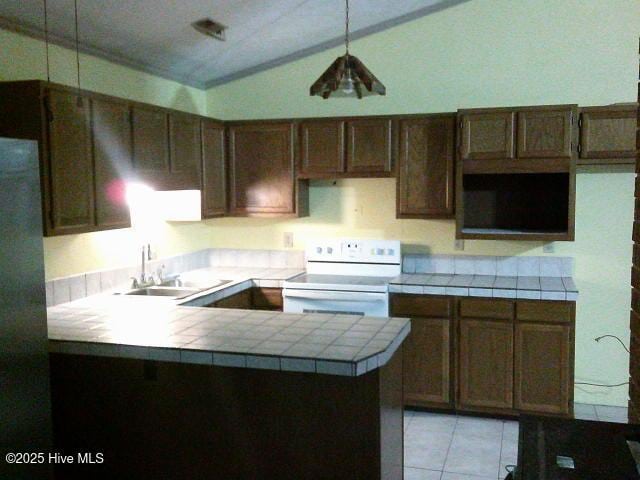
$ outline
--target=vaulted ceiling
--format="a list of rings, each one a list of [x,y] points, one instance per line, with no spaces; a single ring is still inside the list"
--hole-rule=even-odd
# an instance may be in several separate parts
[[[345,5],[342,0],[78,0],[79,38],[81,51],[200,88],[208,88],[339,45],[343,41]],[[358,38],[468,0],[350,0],[352,38]],[[44,24],[44,0],[1,0],[0,5],[0,26],[38,37],[42,37]],[[74,16],[74,0],[47,0],[49,39],[64,46],[73,46],[75,37]],[[222,42],[206,36],[192,28],[191,23],[207,16],[227,26],[226,41]]]

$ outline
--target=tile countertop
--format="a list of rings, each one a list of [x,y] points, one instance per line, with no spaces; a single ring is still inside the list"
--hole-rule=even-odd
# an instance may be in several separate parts
[[[577,301],[578,291],[572,277],[519,276],[470,275],[464,274],[410,274],[404,273],[391,281],[389,287],[389,293],[425,294],[506,298]]]
[[[292,314],[277,312],[199,307],[256,285],[277,287],[286,279],[301,274],[302,270],[284,269],[269,269],[207,268],[180,275],[186,279],[235,278],[233,282],[178,301],[165,298],[124,296],[105,293],[48,308],[48,328],[50,352],[57,353],[131,358],[233,367],[292,371],[349,376],[358,376],[384,365],[410,332],[410,320],[402,318],[385,318],[324,314]]]

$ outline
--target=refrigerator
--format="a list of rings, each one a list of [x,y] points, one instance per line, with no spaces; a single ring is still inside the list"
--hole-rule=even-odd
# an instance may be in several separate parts
[[[47,460],[52,443],[52,430],[45,287],[41,196],[37,141],[0,138],[0,455],[0,478],[23,479],[50,479],[48,460],[41,464],[9,464],[6,460],[7,453],[32,452],[43,452]]]

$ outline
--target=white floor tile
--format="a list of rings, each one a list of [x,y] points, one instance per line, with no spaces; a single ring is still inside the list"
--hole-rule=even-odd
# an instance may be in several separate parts
[[[484,436],[473,435],[463,432],[459,432],[457,427],[445,463],[444,471],[453,473],[457,473],[495,478],[499,470],[501,447],[501,432],[499,437],[495,437],[493,433],[489,435],[483,432]],[[502,425],[500,421],[500,429],[502,429]]]
[[[437,432],[440,432],[452,435],[457,423],[457,417],[454,415],[415,411],[414,413],[410,428],[413,430]]]
[[[404,480],[440,480],[442,472],[438,471],[407,467],[404,470]]]
[[[450,434],[413,429],[411,424],[405,436],[404,455],[406,467],[412,467],[436,470],[442,470],[444,465],[452,438]]]
[[[404,431],[406,432],[408,427],[411,422],[411,421],[413,418],[414,412],[410,410],[405,410],[404,413]]]
[[[455,432],[465,436],[483,437],[492,440],[501,439],[503,430],[504,422],[500,420],[486,418],[470,417],[466,417],[460,416],[456,426]]]
[[[448,472],[443,472],[441,479],[442,480],[493,480],[496,478],[492,476],[490,477],[472,475],[468,475],[456,473]]]
[[[605,406],[600,405],[596,405],[595,408],[598,420],[603,421],[612,422],[627,423],[628,419],[628,409],[623,407]]]

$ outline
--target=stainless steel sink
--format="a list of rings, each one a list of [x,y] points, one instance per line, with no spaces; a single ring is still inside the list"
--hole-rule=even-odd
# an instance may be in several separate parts
[[[143,288],[135,289],[123,294],[125,295],[146,296],[156,296],[175,299],[182,299],[209,289],[215,288],[231,282],[231,280],[216,280],[212,282],[202,282],[188,281],[177,279],[172,279],[161,283],[161,284]]]
[[[179,299],[187,297],[199,292],[202,289],[186,288],[167,288],[160,286],[153,286],[151,287],[141,288],[125,293],[125,295],[148,296],[158,296]]]
[[[168,280],[158,284],[162,287],[170,287],[193,288],[197,289],[200,291],[206,290],[218,287],[231,282],[231,280],[216,280],[205,282],[201,282],[197,281],[187,280],[177,278],[175,279]]]

